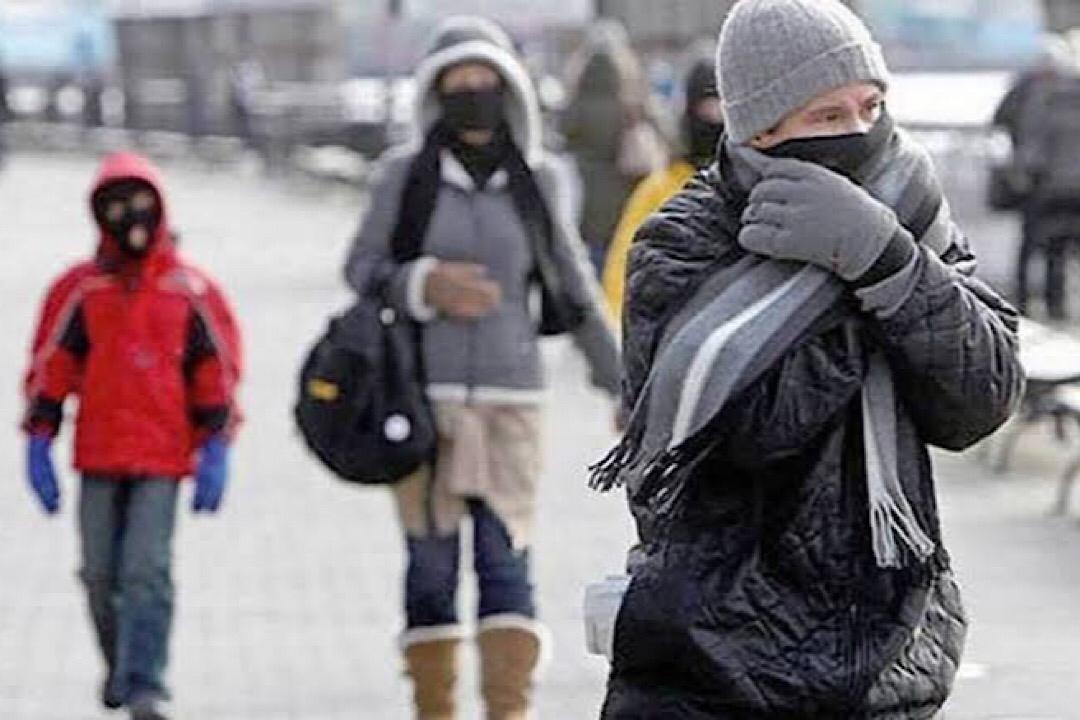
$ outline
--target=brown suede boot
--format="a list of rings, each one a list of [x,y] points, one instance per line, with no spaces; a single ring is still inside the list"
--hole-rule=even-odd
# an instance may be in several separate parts
[[[537,632],[521,627],[489,627],[484,629],[483,624],[477,638],[481,662],[481,689],[486,709],[486,720],[526,720],[530,717],[531,697],[533,678],[541,653],[541,640]]]
[[[414,703],[417,720],[453,720],[456,716],[455,688],[457,677],[457,655],[460,639],[437,639],[411,643],[404,650],[408,676],[412,677],[414,690]]]

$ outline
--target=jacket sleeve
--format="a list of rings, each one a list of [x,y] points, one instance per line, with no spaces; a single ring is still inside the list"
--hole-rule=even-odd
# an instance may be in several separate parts
[[[242,339],[238,324],[226,298],[218,287],[206,280],[203,291],[194,295],[188,330],[183,369],[188,388],[190,417],[196,432],[196,440],[198,445],[211,435],[223,433],[232,436],[243,419],[238,400],[238,389],[244,366]]]
[[[870,309],[871,330],[889,357],[898,391],[925,442],[947,449],[963,450],[994,431],[1015,411],[1024,390],[1025,378],[1019,358],[1018,313],[992,290],[974,276],[975,259],[957,226],[950,224],[951,244],[941,257],[920,245],[909,269],[890,281],[900,287],[885,291],[902,299]],[[864,306],[870,297],[863,294]]]
[[[1020,109],[1024,101],[1027,88],[1027,84],[1022,80],[1008,90],[1005,96],[995,110],[991,121],[993,125],[1006,128],[1010,132],[1014,134],[1019,123]]]
[[[90,348],[83,305],[83,294],[87,273],[78,268],[60,278],[47,293],[32,341],[29,367],[24,377],[24,391],[26,409],[22,426],[26,432],[56,435],[62,423],[62,408],[67,396],[78,391],[85,360]]]
[[[715,178],[711,170],[693,177],[638,229],[630,247],[622,321],[622,402],[625,408],[633,408],[649,373],[656,347],[669,321],[712,269],[737,260],[744,253],[734,240],[737,230],[731,219],[732,214],[714,187]]]
[[[620,387],[620,368],[619,351],[614,329],[604,309],[600,288],[586,254],[585,246],[573,223],[569,199],[559,187],[565,187],[565,183],[560,183],[555,169],[548,164],[538,167],[537,176],[538,184],[548,201],[554,229],[555,260],[562,278],[573,300],[584,312],[584,322],[573,332],[573,341],[585,356],[590,368],[590,380],[594,386],[616,396]]]
[[[413,156],[394,148],[381,158],[374,173],[369,194],[370,200],[348,254],[344,271],[346,282],[360,295],[370,292],[377,283],[388,282],[390,304],[398,311],[407,313],[417,321],[425,322],[434,318],[436,312],[425,303],[423,293],[426,276],[436,264],[434,258],[425,256],[411,262],[399,265],[393,261],[390,251],[391,238],[396,226],[402,196]]]

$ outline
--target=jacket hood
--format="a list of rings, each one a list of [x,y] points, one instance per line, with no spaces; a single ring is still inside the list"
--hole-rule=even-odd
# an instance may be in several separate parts
[[[683,60],[682,85],[679,89],[682,109],[684,113],[688,111],[690,106],[702,99],[710,97],[719,97],[719,92],[715,74],[714,49],[714,43],[707,41],[699,41]]]
[[[155,232],[153,243],[148,253],[147,258],[172,249],[172,233],[160,174],[148,159],[138,154],[130,152],[118,152],[106,156],[101,163],[89,197],[90,210],[93,218],[93,203],[95,195],[104,187],[118,181],[135,180],[144,182],[151,187],[156,195],[161,215],[161,220]],[[100,237],[97,257],[108,260],[121,260],[121,251],[117,241],[99,225]]]
[[[629,100],[633,104],[643,104],[647,97],[644,72],[631,44],[627,31],[617,20],[603,19],[591,28],[582,45],[570,60],[566,73],[572,97],[593,96],[597,95],[619,97]]]
[[[539,103],[531,78],[517,54],[509,35],[496,24],[483,18],[461,16],[448,18],[440,24],[429,41],[424,58],[415,70],[416,87],[415,130],[416,139],[420,144],[442,115],[436,84],[441,73],[449,67],[468,61],[478,61],[492,66],[502,78],[506,86],[506,115],[514,141],[528,162],[535,165],[542,152],[542,128]]]

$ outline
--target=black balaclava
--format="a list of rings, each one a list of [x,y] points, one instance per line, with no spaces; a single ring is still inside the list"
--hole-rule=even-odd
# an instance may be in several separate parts
[[[132,179],[112,182],[97,189],[93,199],[93,209],[95,218],[99,225],[117,244],[122,253],[134,259],[144,257],[151,249],[156,239],[158,228],[161,222],[161,211],[160,200],[154,188],[144,181]],[[152,202],[144,202],[147,193],[153,198]]]
[[[723,131],[723,123],[706,120],[697,115],[694,110],[701,100],[718,97],[715,76],[715,70],[712,63],[703,60],[695,63],[687,75],[685,92],[686,98],[686,108],[682,120],[682,127],[686,151],[686,159],[692,164],[700,168],[708,165],[714,160],[718,144]]]
[[[804,138],[789,140],[763,151],[766,155],[776,158],[792,158],[819,164],[858,183],[860,170],[887,145],[895,126],[887,111],[883,109],[880,117],[868,132],[822,137]]]

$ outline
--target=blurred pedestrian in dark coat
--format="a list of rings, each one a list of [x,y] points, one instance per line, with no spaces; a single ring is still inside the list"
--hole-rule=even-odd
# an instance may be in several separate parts
[[[1039,253],[1044,257],[1044,296],[1046,313],[1052,320],[1066,317],[1065,277],[1065,252],[1070,239],[1080,235],[1074,228],[1080,220],[1080,199],[1080,176],[1072,171],[1080,160],[1080,87],[1076,79],[1076,65],[1071,48],[1061,36],[1047,35],[1039,58],[1033,67],[1020,74],[996,110],[992,122],[1007,131],[1012,142],[1014,172],[1020,173],[1026,189],[1021,200],[1022,232],[1016,267],[1015,300],[1021,312],[1029,312],[1029,272],[1032,259]]]
[[[592,261],[599,275],[624,204],[638,181],[667,164],[666,150],[656,117],[650,107],[649,89],[640,64],[621,25],[611,21],[602,21],[591,31],[585,45],[572,62],[570,72],[571,98],[563,119],[563,129],[568,149],[576,160],[583,185],[583,202],[580,221],[581,234],[589,248]]]

